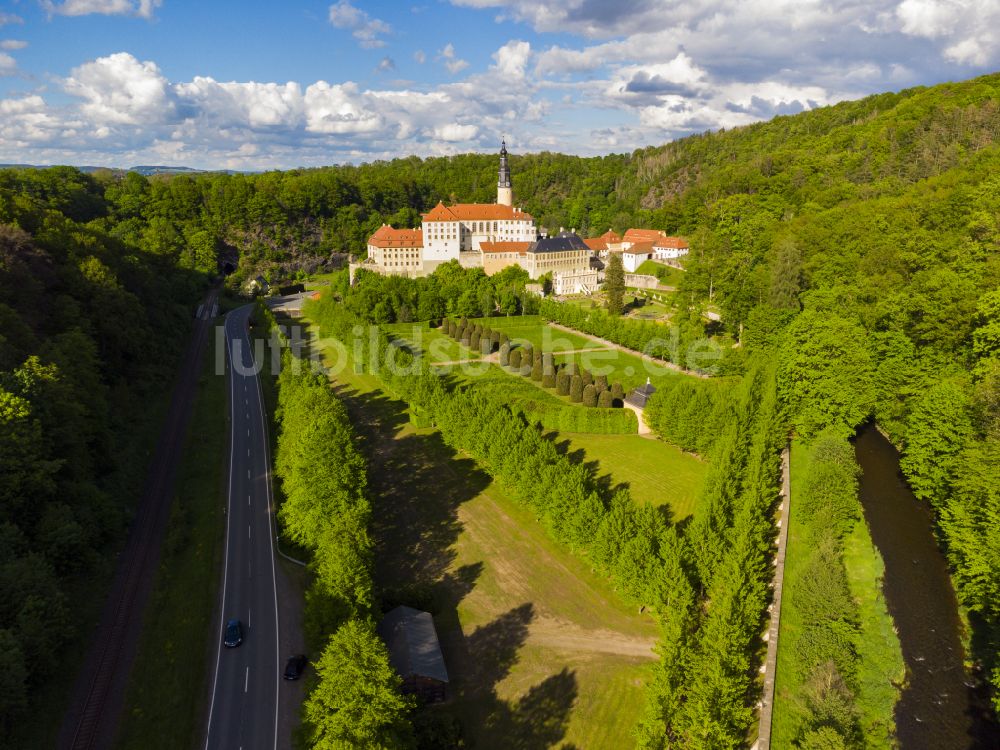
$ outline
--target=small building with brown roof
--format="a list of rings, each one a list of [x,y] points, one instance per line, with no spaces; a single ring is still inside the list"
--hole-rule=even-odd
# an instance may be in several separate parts
[[[402,693],[415,695],[425,702],[442,702],[447,698],[448,674],[431,613],[404,606],[398,606],[385,615],[377,628],[378,634],[388,647],[390,663],[403,679]]]

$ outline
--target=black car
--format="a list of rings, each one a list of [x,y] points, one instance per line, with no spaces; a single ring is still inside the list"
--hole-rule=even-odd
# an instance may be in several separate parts
[[[285,680],[297,680],[301,675],[306,665],[307,661],[305,655],[300,654],[289,657],[286,664],[283,676]]]
[[[237,619],[232,619],[227,622],[225,632],[224,645],[231,648],[239,646],[243,640],[243,630],[241,621]]]

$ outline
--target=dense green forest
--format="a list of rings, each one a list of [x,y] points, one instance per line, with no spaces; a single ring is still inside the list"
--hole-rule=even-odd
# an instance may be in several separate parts
[[[0,746],[22,746],[27,739],[15,731],[40,687],[78,663],[79,657],[65,651],[90,625],[80,614],[93,608],[85,602],[104,600],[102,589],[138,495],[164,396],[169,391],[180,347],[190,329],[191,311],[206,282],[204,275],[185,272],[173,258],[153,254],[108,232],[105,223],[109,208],[100,183],[69,168],[0,173],[0,663]]]

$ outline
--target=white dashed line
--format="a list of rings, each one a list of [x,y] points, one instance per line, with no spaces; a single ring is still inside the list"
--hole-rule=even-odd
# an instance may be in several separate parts
[[[245,685],[244,692],[247,693],[248,691],[249,668],[250,667],[246,667],[245,680]]]

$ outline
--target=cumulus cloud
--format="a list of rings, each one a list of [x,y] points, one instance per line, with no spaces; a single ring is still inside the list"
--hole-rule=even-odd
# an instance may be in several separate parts
[[[107,133],[112,125],[138,125],[150,121],[172,120],[175,110],[175,103],[166,79],[153,62],[141,62],[128,53],[117,53],[82,65],[74,69],[64,83],[66,92],[83,100],[80,111],[98,125],[98,132]]]
[[[152,18],[154,10],[161,5],[161,0],[66,0],[60,4],[49,0],[42,0],[42,6],[49,15],[79,16],[95,14],[104,15],[129,15],[147,19]]]
[[[479,133],[479,129],[476,125],[451,123],[446,125],[435,128],[434,134],[438,139],[449,142],[471,141]]]
[[[469,66],[469,64],[466,60],[458,58],[452,43],[448,43],[443,49],[439,51],[438,59],[441,60],[450,73],[457,74]]]
[[[15,14],[0,12],[0,27],[12,24],[23,24],[24,22],[23,18]]]
[[[1000,55],[1000,3],[990,1],[964,0],[903,0],[896,9],[896,16],[904,34],[943,42],[943,54],[945,58],[956,63],[985,67],[995,63]]]
[[[329,21],[334,27],[350,31],[361,47],[370,49],[384,47],[387,43],[379,36],[391,33],[391,26],[382,20],[372,17],[365,11],[352,5],[348,0],[338,0],[340,1],[330,6],[328,14]]]
[[[495,52],[492,56],[495,62],[494,68],[502,75],[509,79],[520,80],[525,79],[525,72],[531,51],[529,42],[513,40],[507,43]]]

